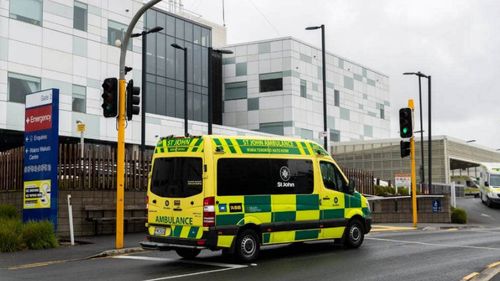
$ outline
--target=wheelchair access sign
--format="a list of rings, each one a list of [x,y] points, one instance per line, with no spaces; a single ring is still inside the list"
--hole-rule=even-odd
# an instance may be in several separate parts
[[[58,165],[58,148],[59,144],[58,137],[59,89],[50,89],[33,93],[26,95],[25,123],[24,146],[24,168],[23,179],[24,183],[23,210],[23,220],[50,220],[56,228],[57,222],[57,209],[58,187],[57,175]]]

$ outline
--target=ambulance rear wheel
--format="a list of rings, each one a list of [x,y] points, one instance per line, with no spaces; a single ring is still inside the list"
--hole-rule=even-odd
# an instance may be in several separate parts
[[[202,251],[199,249],[181,248],[177,248],[179,249],[175,249],[176,253],[183,258],[188,259],[193,259]]]
[[[250,229],[246,229],[241,232],[238,236],[235,243],[234,248],[235,257],[239,260],[243,262],[248,262],[252,261],[256,259],[259,253],[260,247],[260,243],[258,239],[255,231]]]
[[[354,219],[349,222],[349,223],[345,230],[343,239],[344,241],[344,247],[349,248],[356,248],[360,247],[363,242],[364,238],[364,232],[363,227],[361,223],[358,219]]]

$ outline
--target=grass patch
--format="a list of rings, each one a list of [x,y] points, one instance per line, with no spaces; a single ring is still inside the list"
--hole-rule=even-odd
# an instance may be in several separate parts
[[[8,219],[2,218],[0,221],[0,252],[12,252],[20,250],[25,246],[22,239],[22,230],[23,226],[20,220],[14,219]]]
[[[58,242],[54,232],[53,226],[51,222],[47,221],[28,221],[23,227],[22,235],[25,245],[30,249],[43,249],[54,248],[58,246]]]
[[[4,205],[0,204],[0,219],[13,219],[18,220],[19,218],[19,216],[15,207],[10,205]]]

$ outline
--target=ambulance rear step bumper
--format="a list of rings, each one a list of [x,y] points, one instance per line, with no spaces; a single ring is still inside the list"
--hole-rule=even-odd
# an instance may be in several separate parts
[[[207,248],[203,246],[191,245],[184,245],[167,243],[153,242],[148,241],[144,241],[139,243],[144,250],[155,250],[166,251],[173,250],[177,248],[201,249],[205,249]]]

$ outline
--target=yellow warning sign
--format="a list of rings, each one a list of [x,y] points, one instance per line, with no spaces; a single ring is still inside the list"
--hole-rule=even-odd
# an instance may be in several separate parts
[[[26,209],[50,208],[51,190],[51,180],[39,180],[35,181],[24,181],[24,201],[23,208]]]

